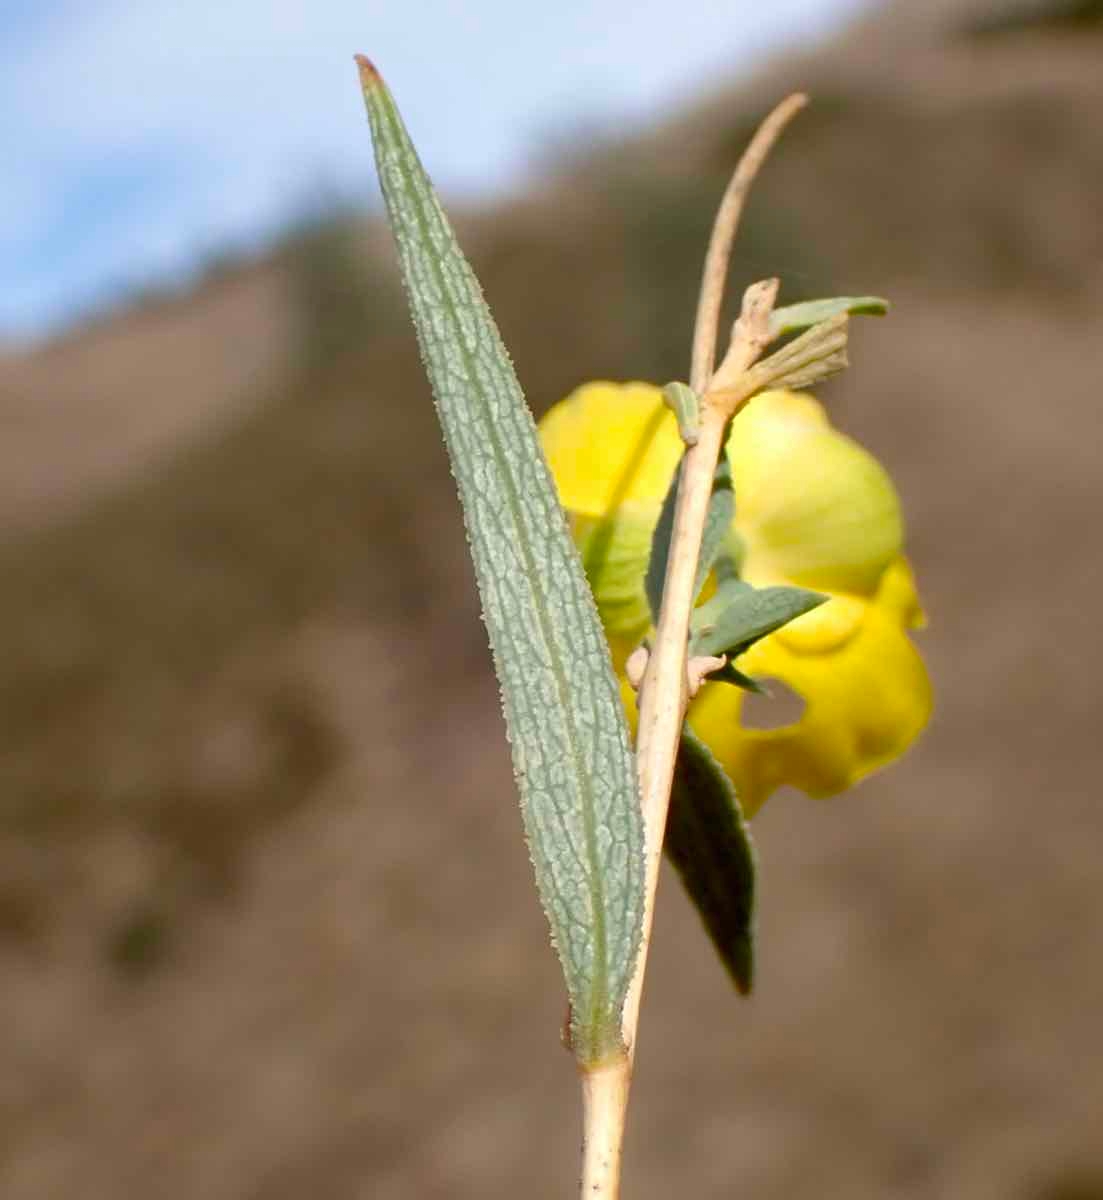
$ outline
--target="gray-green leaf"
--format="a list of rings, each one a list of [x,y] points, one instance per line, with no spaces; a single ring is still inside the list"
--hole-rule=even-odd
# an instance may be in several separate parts
[[[695,656],[727,655],[734,659],[756,641],[825,602],[826,596],[803,588],[778,586],[756,589],[739,580],[727,580],[722,583],[713,597],[693,612],[691,653]]]
[[[687,726],[683,731],[676,763],[664,847],[697,910],[719,955],[741,994],[751,991],[754,972],[753,922],[755,894],[755,863],[752,845],[732,784],[705,744]]]
[[[838,297],[805,302],[774,309],[771,314],[769,331],[772,339],[810,327],[841,314],[885,316],[889,309],[889,301],[873,296],[857,297]]]
[[[540,893],[565,974],[570,1002],[572,1047],[581,1062],[594,1063],[621,1049],[621,1011],[638,953],[644,894],[643,831],[634,764],[617,684],[593,603],[514,371],[473,272],[463,256],[386,87],[367,61],[358,59],[379,174],[425,367],[429,376],[458,488],[501,692],[525,827]]]
[[[700,421],[700,406],[699,397],[688,385],[678,382],[666,384],[662,391],[664,402],[675,414],[680,438],[688,446],[695,445],[699,439]]]

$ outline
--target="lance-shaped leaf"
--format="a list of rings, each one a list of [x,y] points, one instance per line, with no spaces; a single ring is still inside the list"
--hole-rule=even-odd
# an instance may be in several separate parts
[[[857,297],[837,297],[799,303],[774,309],[771,313],[769,331],[772,339],[808,328],[840,315],[885,315],[889,309],[889,301],[873,296]]]
[[[697,910],[719,955],[740,992],[750,992],[753,980],[753,920],[755,892],[755,864],[752,846],[733,785],[707,747],[687,726],[683,731],[676,762],[664,847]]]
[[[596,612],[521,390],[475,276],[463,256],[386,87],[366,59],[359,62],[381,183],[421,350],[455,474],[501,692],[524,819],[539,890],[565,974],[571,1009],[571,1043],[581,1063],[592,1064],[621,1049],[620,1014],[638,952],[643,903],[643,834],[634,763],[616,681]]]
[[[738,580],[727,580],[720,585],[715,595],[693,613],[690,645],[692,654],[698,656],[727,655],[734,659],[756,641],[826,601],[826,596],[806,589],[781,585],[758,589]]]

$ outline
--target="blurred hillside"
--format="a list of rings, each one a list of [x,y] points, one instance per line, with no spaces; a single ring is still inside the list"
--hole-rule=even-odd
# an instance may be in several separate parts
[[[528,873],[495,694],[452,488],[383,227],[342,212],[292,235],[263,262],[225,266],[192,294],[138,307],[0,364],[0,1057],[0,1195],[7,1198],[564,1196],[573,1185],[578,1130],[573,1069],[556,1047],[562,991]],[[892,316],[856,328],[850,372],[824,392],[836,419],[887,463],[900,487],[931,627],[923,637],[940,702],[933,728],[905,763],[830,807],[779,796],[756,823],[763,873],[760,990],[749,1003],[731,995],[673,881],[664,884],[630,1129],[628,1195],[791,1196],[1103,1197],[1100,913],[1103,909],[1099,720],[1103,655],[1092,603],[1100,578],[1103,337],[1103,4],[930,1],[878,11],[817,52],[787,58],[644,137],[587,150],[526,196],[497,210],[453,214],[538,413],[584,379],[684,377],[701,256],[725,178],[757,120],[778,97],[799,86],[813,97],[760,180],[738,242],[734,284],[778,273],[785,298],[872,291],[894,299]]]

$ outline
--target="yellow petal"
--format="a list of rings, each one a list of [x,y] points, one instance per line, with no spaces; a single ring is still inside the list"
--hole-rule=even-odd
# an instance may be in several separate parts
[[[927,619],[918,596],[911,565],[902,554],[890,565],[881,581],[878,593],[878,604],[885,610],[893,613],[905,627],[915,629],[926,628]]]
[[[903,531],[899,502],[888,474],[866,450],[830,426],[821,406],[808,395],[786,392],[768,392],[755,397],[735,419],[728,447],[736,493],[736,526],[746,544],[744,576],[756,586],[784,581],[829,591],[872,595],[888,565],[900,553]]]
[[[776,787],[789,783],[816,797],[837,793],[902,754],[930,717],[930,687],[923,664],[904,631],[924,622],[909,568],[900,554],[902,526],[898,500],[887,474],[867,452],[831,427],[820,405],[809,396],[775,391],[758,396],[736,420],[728,445],[737,494],[733,557],[742,561],[745,578],[756,584],[795,582],[832,593],[829,602],[757,644],[740,661],[741,670],[781,680],[807,700],[801,720],[779,730],[747,730],[738,723],[745,694],[728,685],[707,685],[691,707],[690,720],[734,778],[748,812],[754,812]],[[651,385],[586,384],[549,412],[540,425],[541,439],[583,555],[618,669],[650,624],[643,585],[651,531],[682,451],[673,417]],[[625,683],[622,690],[630,721],[635,719],[635,696]]]
[[[901,755],[925,727],[931,711],[931,688],[922,660],[904,630],[906,612],[899,605],[907,588],[901,570],[886,572],[886,583],[874,601],[868,604],[857,628],[847,640],[819,653],[793,646],[777,633],[759,642],[739,661],[739,668],[755,676],[778,679],[806,699],[805,711],[797,722],[775,730],[745,729],[739,722],[745,694],[725,684],[707,684],[690,708],[690,724],[712,749],[734,780],[747,813],[754,813],[777,787],[789,784],[816,798],[837,794]]]
[[[663,403],[660,389],[648,384],[590,383],[581,387],[551,409],[539,423],[540,440],[555,479],[563,507],[571,512],[600,518],[628,502],[662,503],[683,450],[673,414]]]

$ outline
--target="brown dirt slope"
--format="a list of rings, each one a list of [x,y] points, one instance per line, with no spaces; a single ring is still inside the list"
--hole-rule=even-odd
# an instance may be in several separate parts
[[[155,1195],[176,1198],[567,1196],[573,1187],[577,1138],[574,1071],[557,1048],[562,993],[525,862],[495,696],[446,466],[380,230],[337,220],[284,251],[247,352],[190,341],[178,377],[210,370],[206,418],[169,412],[141,471],[72,468],[88,499],[21,526],[0,548],[0,1194],[7,1200]],[[1089,7],[936,4],[876,14],[825,49],[786,60],[652,135],[579,160],[525,201],[460,224],[536,408],[585,378],[682,375],[701,247],[726,169],[766,102],[797,83],[817,98],[763,179],[739,246],[738,280],[778,271],[790,296],[859,289],[891,295],[893,316],[856,330],[851,373],[825,393],[839,420],[878,453],[900,483],[931,627],[923,638],[940,700],[932,729],[904,764],[830,806],[781,795],[755,823],[762,867],[760,987],[749,1003],[732,996],[673,880],[664,883],[630,1133],[629,1196],[1103,1197],[1100,918],[1103,902],[1100,712],[1103,647],[1098,628],[1103,269],[1103,34]],[[144,402],[121,323],[98,330],[81,354],[111,353],[120,424]],[[50,405],[81,391],[37,361],[4,364]],[[10,458],[40,453],[47,495],[51,437],[45,427]],[[220,293],[200,292],[187,311],[216,313]],[[271,344],[288,343],[285,369],[271,377]]]
[[[0,419],[4,428],[3,471],[0,475],[0,537],[21,536],[67,517],[143,472],[156,471],[164,456],[178,452],[181,443],[234,413],[236,402],[260,398],[283,369],[290,313],[278,263],[236,269],[190,295],[131,310],[25,353],[0,355]]]

